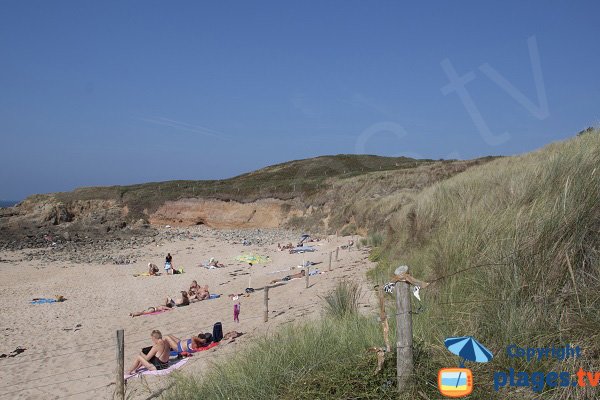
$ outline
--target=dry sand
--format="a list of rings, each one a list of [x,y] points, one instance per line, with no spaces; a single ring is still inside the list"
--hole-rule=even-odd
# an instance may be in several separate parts
[[[116,361],[115,332],[122,327],[125,331],[125,367],[128,368],[140,348],[151,344],[149,337],[151,330],[156,329],[186,338],[201,331],[211,331],[215,321],[222,321],[224,331],[237,330],[247,334],[231,343],[222,343],[214,349],[195,354],[181,371],[185,373],[200,374],[211,362],[247,347],[253,340],[286,323],[318,317],[321,313],[323,301],[320,297],[328,293],[341,278],[348,277],[364,286],[362,301],[365,307],[372,307],[376,297],[367,288],[365,272],[372,266],[363,250],[340,250],[338,263],[333,262],[333,272],[328,272],[328,252],[347,242],[348,238],[329,237],[315,244],[318,252],[294,255],[278,251],[276,246],[245,247],[240,244],[233,245],[211,235],[145,247],[146,258],[133,265],[105,265],[57,263],[42,266],[39,261],[23,262],[21,252],[0,252],[0,294],[0,328],[3,338],[0,344],[0,353],[9,353],[18,346],[28,349],[14,358],[0,358],[0,399],[84,399],[111,398],[114,389]],[[304,260],[323,263],[313,267],[327,273],[310,277],[310,287],[306,290],[304,277],[269,290],[269,323],[263,323],[263,291],[241,298],[240,324],[233,323],[233,305],[227,294],[243,292],[248,285],[251,272],[251,286],[258,289],[270,281],[298,271],[269,273],[300,265]],[[179,291],[188,288],[192,280],[208,285],[211,293],[222,294],[221,298],[197,303],[158,315],[131,318],[127,314],[161,303],[166,296],[177,296]],[[133,378],[127,382],[127,393],[134,399],[150,398],[169,385],[170,377]],[[174,266],[184,268],[185,273],[180,275],[153,277],[133,277],[134,273],[145,272],[147,263],[152,262],[162,267],[167,252],[172,253]],[[244,252],[271,256],[272,262],[251,267],[233,259]],[[68,300],[62,303],[31,305],[30,300],[36,297],[50,297],[63,294]],[[213,257],[226,264],[226,268],[208,270],[197,265]]]

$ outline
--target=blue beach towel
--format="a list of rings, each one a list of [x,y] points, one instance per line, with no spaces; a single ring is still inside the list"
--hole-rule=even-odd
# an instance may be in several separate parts
[[[46,298],[41,298],[39,299],[35,299],[30,302],[32,304],[40,304],[53,303],[60,302],[56,299]]]

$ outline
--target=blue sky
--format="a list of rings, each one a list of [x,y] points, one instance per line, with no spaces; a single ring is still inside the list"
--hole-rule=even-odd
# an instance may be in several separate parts
[[[70,190],[79,186],[124,184],[175,179],[207,179],[228,177],[274,163],[326,154],[362,153],[440,158],[470,158],[492,154],[508,155],[529,151],[573,134],[600,121],[600,80],[597,72],[600,61],[600,3],[593,1],[402,2],[398,1],[209,2],[109,1],[4,1],[0,3],[0,136],[3,151],[0,160],[0,199],[19,199],[34,193]]]

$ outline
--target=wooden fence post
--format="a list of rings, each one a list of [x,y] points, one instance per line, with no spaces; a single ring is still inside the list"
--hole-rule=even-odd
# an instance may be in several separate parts
[[[306,266],[308,267],[305,267],[305,274],[306,284],[306,288],[309,288],[309,277],[310,267]]]
[[[335,260],[337,263],[339,260],[339,245],[336,249],[336,253]]]
[[[396,296],[397,320],[396,346],[397,350],[397,369],[398,391],[404,390],[413,370],[412,333],[412,323],[410,290],[410,286],[409,282],[399,281],[395,285]],[[408,266],[403,266],[396,269],[395,274],[399,276],[408,272]]]
[[[268,320],[268,311],[269,313],[268,306],[268,302],[269,298],[268,296],[269,290],[269,286],[265,286],[264,289],[264,322],[267,322]]]
[[[120,329],[116,331],[116,354],[117,358],[116,379],[115,398],[118,400],[125,400],[124,379],[124,329]]]
[[[385,308],[385,304],[384,291],[383,287],[380,287],[378,292],[379,296],[380,316],[384,341],[386,348],[386,353],[391,353],[391,347],[389,339],[389,325]]]
[[[332,251],[329,252],[329,257],[328,270],[331,271],[332,271]]]

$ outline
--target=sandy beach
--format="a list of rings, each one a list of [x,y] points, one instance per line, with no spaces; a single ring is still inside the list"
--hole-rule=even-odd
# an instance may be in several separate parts
[[[347,243],[350,238],[330,236],[311,244],[318,250],[312,253],[296,254],[277,250],[277,243],[247,246],[224,239],[206,228],[199,227],[190,229],[195,235],[123,251],[121,255],[126,258],[129,252],[136,255],[137,263],[125,265],[77,264],[62,262],[25,261],[29,250],[0,252],[0,287],[2,299],[0,303],[0,327],[3,339],[0,345],[0,353],[8,354],[18,347],[26,348],[22,354],[0,359],[0,399],[81,399],[110,398],[114,390],[116,361],[115,338],[117,329],[125,329],[125,368],[129,367],[135,354],[142,348],[151,344],[149,337],[154,328],[186,339],[196,333],[211,331],[214,323],[221,320],[224,332],[234,330],[244,332],[243,336],[230,343],[226,340],[213,349],[196,354],[180,369],[181,373],[200,374],[215,360],[247,347],[253,340],[284,324],[320,316],[323,303],[321,297],[329,292],[337,281],[345,277],[358,282],[363,286],[363,302],[365,308],[374,306],[376,298],[367,286],[365,272],[373,265],[367,259],[368,253],[363,250],[339,250],[339,262],[333,262],[333,271],[328,271],[329,252]],[[210,293],[222,295],[218,299],[202,301],[161,314],[131,318],[129,313],[162,303],[166,296],[176,297],[180,291],[188,288],[193,279],[201,285],[209,285]],[[297,279],[271,288],[269,294],[269,322],[263,323],[263,286],[272,280],[299,271],[290,269],[302,264],[304,260],[321,264],[311,267],[325,273],[310,277],[310,288],[305,288],[305,278]],[[170,376],[147,376],[127,380],[127,396],[137,399],[149,398],[170,384]],[[185,274],[154,277],[133,277],[137,273],[146,272],[148,261],[162,267],[167,251],[172,254],[175,267],[184,269]],[[233,303],[227,296],[232,293],[240,293],[249,285],[258,291],[241,299],[240,324],[233,322]],[[236,255],[252,253],[270,257],[271,262],[252,266],[235,260]],[[46,298],[63,295],[67,300],[61,303],[29,304],[33,298]],[[225,264],[226,268],[208,269],[198,266],[213,257]]]

